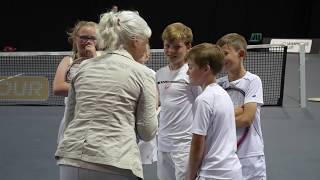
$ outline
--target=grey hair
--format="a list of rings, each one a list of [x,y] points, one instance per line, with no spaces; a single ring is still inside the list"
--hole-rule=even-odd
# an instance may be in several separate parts
[[[150,38],[152,32],[146,21],[135,11],[120,11],[116,12],[110,11],[101,15],[99,24],[98,25],[99,47],[102,49],[106,49],[115,50],[119,49],[127,44],[128,40],[133,39],[138,37],[146,39]]]

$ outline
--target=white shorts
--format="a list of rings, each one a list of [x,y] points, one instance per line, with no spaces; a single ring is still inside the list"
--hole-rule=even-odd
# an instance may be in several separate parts
[[[156,135],[153,139],[147,142],[142,140],[139,140],[138,145],[140,153],[142,164],[151,164],[156,161],[157,161],[157,139]]]
[[[266,169],[265,156],[263,155],[259,156],[255,156],[246,158],[239,158],[242,166],[242,171],[243,179],[246,180],[266,180]]]
[[[157,173],[159,179],[162,180],[184,180],[186,176],[186,172],[189,158],[189,149],[188,149],[184,152],[164,152],[158,151]]]

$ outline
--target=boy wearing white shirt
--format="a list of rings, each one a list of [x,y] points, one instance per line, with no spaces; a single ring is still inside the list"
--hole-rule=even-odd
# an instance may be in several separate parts
[[[188,53],[186,57],[188,61],[189,68],[187,72],[189,76],[191,84],[202,86],[203,92],[196,98],[193,111],[194,111],[194,117],[192,129],[193,136],[192,137],[190,152],[189,164],[187,172],[187,180],[200,180],[223,179],[242,180],[241,166],[238,158],[236,154],[236,132],[234,110],[232,102],[227,92],[216,83],[216,75],[222,70],[224,55],[222,49],[216,45],[204,43],[193,47]]]
[[[186,175],[186,167],[188,162],[190,145],[192,136],[191,129],[193,117],[192,107],[195,99],[201,91],[200,86],[189,86],[189,78],[186,73],[188,69],[188,65],[185,60],[185,56],[191,47],[191,44],[193,39],[192,30],[182,23],[172,23],[165,28],[162,35],[162,38],[164,46],[164,52],[170,64],[156,71],[157,88],[159,93],[159,101],[161,106],[159,122],[158,137],[158,155],[157,168],[158,178],[161,180],[183,180]]]
[[[239,136],[237,154],[240,160],[242,167],[242,173],[245,180],[266,180],[266,168],[264,152],[264,145],[261,128],[260,115],[261,107],[263,104],[263,91],[261,79],[256,75],[245,70],[243,62],[246,56],[247,43],[244,37],[235,33],[230,33],[220,38],[217,43],[223,50],[225,54],[224,62],[224,69],[228,74],[227,76],[223,77],[218,80],[219,83],[224,89],[231,85],[241,89],[245,93],[244,104],[242,107],[235,107],[235,116],[237,131]],[[240,133],[245,129],[246,129],[246,133],[242,135]]]

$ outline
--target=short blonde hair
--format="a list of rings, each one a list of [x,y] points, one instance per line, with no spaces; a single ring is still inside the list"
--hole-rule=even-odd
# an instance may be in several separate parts
[[[229,33],[231,34],[227,34],[222,37],[217,41],[217,45],[219,45],[221,47],[225,45],[231,46],[232,47],[236,50],[238,50],[242,49],[246,51],[247,49],[247,43],[245,39],[242,35],[235,33]]]
[[[165,41],[172,42],[176,40],[181,40],[186,44],[191,44],[193,40],[193,34],[191,29],[182,23],[178,22],[177,22],[167,26],[164,30],[162,34],[162,40]]]
[[[208,65],[210,66],[210,69],[213,75],[216,75],[222,70],[224,58],[224,53],[222,49],[217,45],[216,45],[209,43],[202,43],[191,48],[191,50],[187,53],[186,57],[185,57],[187,61],[193,61],[198,67],[202,68]]]

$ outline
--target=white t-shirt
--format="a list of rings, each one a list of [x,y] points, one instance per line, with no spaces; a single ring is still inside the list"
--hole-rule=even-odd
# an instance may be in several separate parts
[[[249,129],[249,132],[240,146],[237,152],[239,158],[243,158],[255,156],[264,155],[264,144],[263,140],[261,127],[260,116],[261,107],[263,104],[263,91],[261,79],[258,76],[247,71],[244,77],[240,79],[230,82],[229,83],[228,76],[221,77],[223,78],[218,79],[219,85],[226,89],[231,84],[241,89],[245,92],[245,97],[244,104],[248,103],[253,102],[257,103],[257,108],[254,120]]]
[[[158,147],[159,151],[165,152],[180,151],[189,151],[188,147],[190,146],[192,136],[191,129],[193,117],[192,106],[196,97],[201,93],[201,88],[198,86],[193,86],[189,85],[189,78],[186,73],[188,69],[188,65],[184,64],[182,67],[176,70],[170,70],[168,66],[163,67],[156,72],[156,76],[157,86],[159,92],[161,109],[160,113],[158,135]]]
[[[194,119],[192,129],[192,133],[205,136],[205,146],[204,155],[198,176],[211,179],[242,179],[241,166],[236,153],[236,131],[234,110],[232,101],[226,91],[220,87],[216,82],[206,87],[202,94],[197,97],[193,111],[194,111]]]

